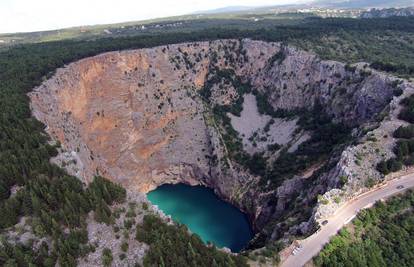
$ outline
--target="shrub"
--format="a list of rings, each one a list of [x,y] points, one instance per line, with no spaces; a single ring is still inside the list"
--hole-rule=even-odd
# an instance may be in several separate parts
[[[123,252],[127,252],[129,247],[128,243],[127,242],[123,242],[121,245],[121,249]]]
[[[145,215],[141,226],[137,227],[136,238],[138,241],[147,243],[151,248],[144,257],[144,266],[203,266],[225,266],[236,267],[248,266],[243,256],[236,256],[227,254],[216,249],[214,246],[206,247],[201,239],[197,235],[188,233],[188,229],[182,225],[169,225],[165,223],[158,217],[154,215]],[[174,239],[174,242],[169,241]]]
[[[377,165],[377,170],[381,173],[385,175],[389,174],[390,172],[389,168],[388,167],[387,161],[384,160],[380,162]]]
[[[111,264],[113,260],[112,251],[108,248],[104,248],[102,252],[102,264],[107,267],[107,266],[111,266]]]
[[[319,202],[324,205],[330,204],[329,203],[329,201],[321,195],[317,195],[319,196],[317,197]]]
[[[395,159],[391,159],[388,163],[389,168],[391,172],[395,172],[401,170],[403,166],[402,162]]]
[[[365,181],[365,186],[368,188],[372,188],[376,183],[374,179],[370,177]]]
[[[274,63],[281,64],[286,58],[285,47],[281,47],[281,50],[279,51],[270,58],[267,63],[269,68],[273,67]]]
[[[273,152],[277,151],[282,147],[277,143],[273,143],[275,144],[269,144],[267,147],[268,150]]]
[[[379,162],[377,166],[377,170],[383,174],[386,175],[392,172],[395,172],[401,170],[403,166],[402,162],[398,160],[395,158],[391,158],[390,160],[384,161]]]
[[[339,177],[340,182],[342,186],[346,184],[348,181],[348,177],[345,175],[343,175]]]
[[[406,126],[401,126],[396,130],[395,131],[393,135],[396,138],[400,138],[409,139],[414,137],[414,125],[410,125]]]
[[[414,154],[412,154],[408,156],[404,161],[404,165],[410,166],[414,165]]]
[[[399,119],[404,120],[411,123],[414,123],[414,95],[412,95],[402,100],[401,103],[404,107],[401,111],[398,117]]]
[[[398,159],[401,160],[410,153],[409,143],[407,141],[403,140],[399,140],[396,144],[396,145],[394,149],[395,154],[396,154]]]
[[[400,88],[395,88],[393,91],[393,95],[399,97],[397,96],[401,96],[403,92],[404,91]]]

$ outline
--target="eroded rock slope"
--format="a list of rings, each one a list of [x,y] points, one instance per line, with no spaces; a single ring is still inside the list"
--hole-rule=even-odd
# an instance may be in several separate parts
[[[124,185],[130,189],[146,192],[164,183],[186,182],[192,184],[203,184],[214,188],[220,196],[234,203],[249,214],[257,233],[267,227],[267,235],[279,239],[278,223],[269,223],[285,215],[289,206],[290,212],[301,207],[313,207],[317,195],[339,186],[338,157],[307,168],[275,188],[263,185],[263,175],[253,173],[247,168],[229,156],[231,148],[226,138],[228,131],[217,119],[215,110],[221,106],[235,107],[236,111],[227,113],[233,129],[241,140],[243,149],[251,154],[262,153],[267,156],[267,164],[277,159],[282,150],[293,152],[313,134],[298,126],[299,110],[311,110],[317,106],[334,121],[355,129],[355,137],[359,128],[382,119],[378,117],[392,98],[396,79],[370,70],[362,65],[351,67],[338,62],[323,61],[313,54],[282,44],[245,39],[176,44],[146,49],[107,53],[78,61],[58,70],[54,76],[30,93],[33,112],[36,117],[47,125],[47,132],[55,139],[61,142],[63,151],[56,161],[67,166],[70,172],[88,181],[98,173]],[[263,97],[275,112],[271,115],[251,114],[258,110],[254,95]],[[313,173],[327,162],[333,163],[318,175]],[[276,111],[295,112],[295,116],[278,116]],[[297,231],[298,227],[295,222],[287,228]],[[302,224],[301,231],[306,232],[311,226]]]

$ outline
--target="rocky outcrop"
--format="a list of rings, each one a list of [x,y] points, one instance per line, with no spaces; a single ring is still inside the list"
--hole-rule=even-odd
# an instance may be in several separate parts
[[[133,266],[137,264],[143,265],[143,261],[145,254],[149,248],[147,244],[137,241],[135,237],[138,225],[142,224],[144,216],[148,214],[157,214],[167,222],[171,220],[167,217],[154,206],[150,206],[144,194],[135,191],[127,191],[127,200],[123,203],[117,203],[111,207],[112,212],[117,214],[113,224],[98,223],[94,218],[94,212],[91,212],[86,219],[89,243],[94,245],[94,250],[78,260],[77,265],[81,267],[103,266],[102,257],[102,253],[104,248],[110,249],[113,255],[113,261],[111,266]],[[129,244],[123,250],[122,246],[124,243]],[[131,225],[126,227],[127,223]]]
[[[377,115],[385,108],[392,97],[394,79],[369,69],[364,65],[353,67],[331,61],[323,61],[313,54],[279,43],[271,43],[246,39],[176,44],[146,49],[107,53],[78,61],[58,70],[54,76],[30,93],[31,105],[35,117],[47,125],[47,131],[55,140],[59,140],[66,154],[55,161],[75,159],[76,168],[68,168],[69,172],[78,175],[87,182],[98,173],[124,185],[131,190],[146,192],[164,183],[178,183],[203,184],[213,188],[223,198],[234,203],[249,214],[256,230],[263,228],[273,218],[284,216],[291,205],[312,205],[312,197],[338,185],[339,171],[332,170],[316,179],[311,185],[305,180],[312,175],[299,174],[294,179],[287,181],[275,190],[265,190],[258,185],[260,177],[255,176],[229,158],[223,138],[211,110],[213,104],[235,103],[241,96],[236,83],[218,82],[211,87],[211,103],[207,104],[199,95],[217,70],[230,71],[244,83],[250,84],[253,90],[266,96],[269,103],[275,110],[291,110],[311,109],[317,105],[335,120],[353,127],[358,127],[377,120]],[[292,146],[308,135],[304,134],[288,143]],[[259,129],[258,121],[249,121],[250,127]],[[277,134],[278,127],[271,127],[272,134]]]
[[[268,70],[259,72],[252,83],[263,92],[267,93],[274,108],[288,110],[313,107],[316,103],[323,105],[324,111],[331,115],[337,120],[352,126],[357,126],[374,119],[376,115],[380,112],[391,99],[393,90],[391,83],[391,78],[368,69],[366,65],[358,67],[353,67],[334,61],[323,61],[313,54],[290,47],[282,47],[279,57]]]
[[[398,127],[407,125],[407,122],[398,119],[398,115],[401,109],[399,104],[401,100],[414,93],[414,86],[408,82],[404,82],[398,87],[403,91],[402,95],[393,98],[388,107],[382,114],[384,118],[376,127],[372,128],[367,127],[367,134],[361,139],[357,145],[350,146],[343,151],[338,163],[327,178],[330,181],[337,181],[343,184],[342,189],[334,188],[328,191],[320,197],[319,202],[314,215],[315,219],[320,221],[330,216],[347,200],[351,199],[360,194],[369,190],[373,184],[379,184],[389,179],[394,178],[394,174],[384,176],[376,170],[376,166],[380,161],[389,159],[395,155],[393,150],[397,139],[393,138],[393,133]]]

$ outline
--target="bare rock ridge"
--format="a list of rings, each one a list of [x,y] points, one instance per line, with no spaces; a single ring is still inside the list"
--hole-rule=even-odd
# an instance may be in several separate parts
[[[213,188],[223,198],[237,205],[249,214],[257,232],[273,218],[282,216],[288,204],[298,198],[306,185],[306,179],[314,172],[299,174],[275,190],[265,190],[258,185],[260,177],[253,175],[245,168],[228,157],[228,150],[220,127],[215,120],[212,109],[220,105],[231,105],[244,98],[243,109],[258,111],[249,105],[257,105],[251,94],[241,95],[237,84],[215,79],[213,74],[221,71],[235,76],[243,83],[248,83],[255,92],[265,97],[274,110],[309,110],[318,105],[335,121],[357,128],[379,120],[378,115],[385,109],[392,98],[396,79],[368,69],[364,64],[350,67],[338,62],[323,61],[313,54],[282,44],[244,39],[176,44],[146,49],[107,53],[77,61],[57,70],[56,74],[30,93],[32,110],[36,118],[46,124],[48,133],[62,144],[63,151],[55,160],[61,163],[70,158],[73,165],[65,164],[69,171],[87,181],[98,173],[124,185],[131,190],[146,192],[162,184],[181,182],[206,185]],[[283,147],[293,152],[310,135],[296,127],[296,119],[265,117],[261,114],[246,117],[242,113],[231,118],[233,126],[243,140],[243,147],[250,152],[264,152],[270,141],[263,141],[266,127],[271,142],[280,142]],[[307,191],[311,195],[301,196],[299,203],[309,206],[315,196],[337,187],[341,167],[336,165],[319,176]],[[243,129],[254,129],[259,141],[242,133]],[[207,102],[200,95],[206,87],[210,88]]]

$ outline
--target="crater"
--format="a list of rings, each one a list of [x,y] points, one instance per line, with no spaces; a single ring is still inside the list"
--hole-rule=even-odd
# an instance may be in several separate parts
[[[352,67],[339,62],[325,61],[312,54],[284,44],[245,39],[175,44],[145,49],[111,52],[80,60],[57,70],[54,76],[46,81],[29,94],[33,115],[47,126],[46,131],[61,144],[61,154],[54,160],[87,183],[98,173],[130,189],[147,193],[164,184],[204,185],[212,189],[220,198],[233,204],[247,214],[256,235],[255,242],[263,246],[263,240],[278,239],[288,232],[296,234],[312,230],[312,216],[317,196],[339,185],[340,168],[337,164],[341,150],[334,150],[334,146],[343,145],[342,137],[364,125],[378,121],[377,115],[387,106],[393,95],[393,80],[360,64]],[[324,142],[332,136],[322,137],[319,123],[327,129],[333,124],[337,128],[341,138],[328,145]],[[318,147],[326,147],[324,151],[316,153]],[[315,113],[319,120],[311,118]],[[294,165],[287,160],[294,159]]]

